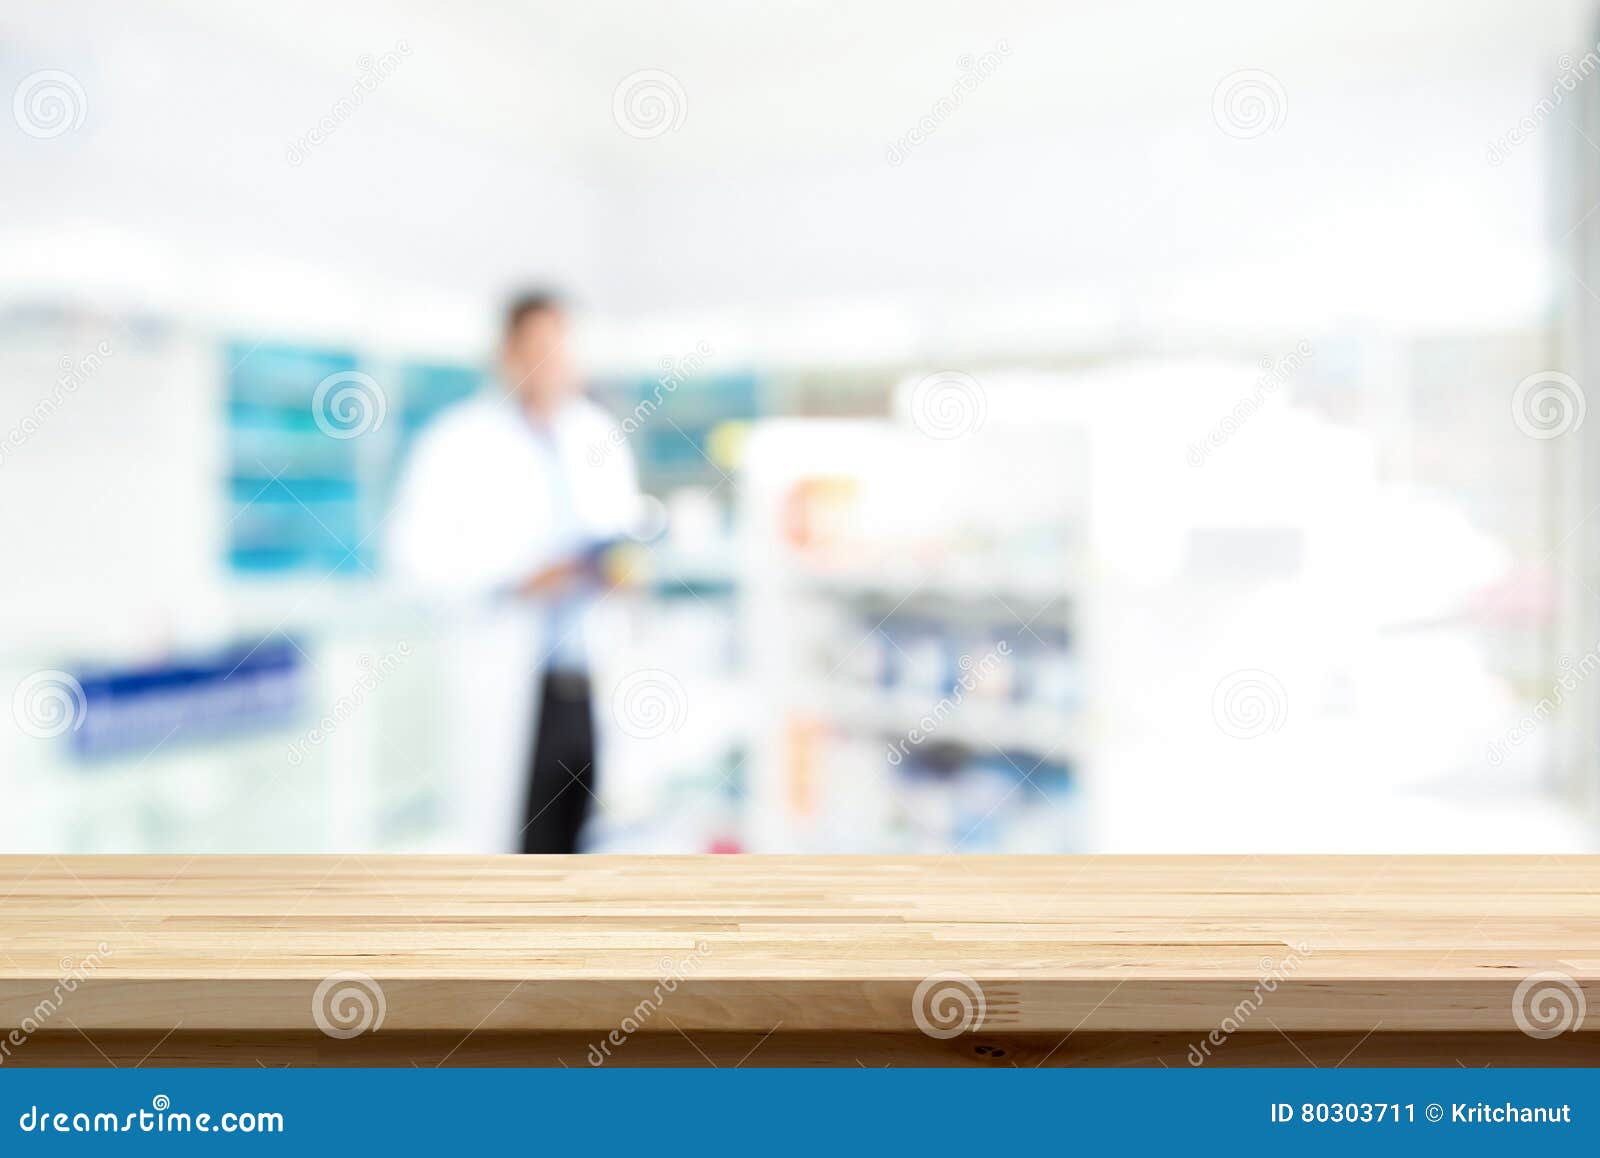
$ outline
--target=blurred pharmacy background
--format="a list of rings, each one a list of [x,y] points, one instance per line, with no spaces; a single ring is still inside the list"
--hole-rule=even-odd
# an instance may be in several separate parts
[[[394,477],[416,435],[443,409],[483,388],[504,294],[527,283],[562,286],[575,298],[593,390],[620,423],[602,454],[632,453],[668,530],[631,551],[596,656],[601,799],[588,847],[616,851],[1555,851],[1592,849],[1600,818],[1599,418],[1584,411],[1600,380],[1600,24],[1588,1],[1281,6],[1265,0],[734,5],[723,2],[272,4],[0,3],[0,516],[0,851],[495,850],[502,818],[483,814],[521,739],[467,706],[532,693],[532,673],[482,671],[458,648],[459,620],[396,593],[381,548]]]

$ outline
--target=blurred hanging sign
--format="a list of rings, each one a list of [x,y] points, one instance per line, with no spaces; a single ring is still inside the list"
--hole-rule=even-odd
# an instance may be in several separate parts
[[[157,748],[202,739],[215,739],[282,726],[291,721],[302,700],[304,664],[297,648],[287,639],[273,639],[248,647],[240,646],[209,656],[131,669],[90,672],[80,676],[82,723],[71,733],[74,752],[87,759],[154,752]]]

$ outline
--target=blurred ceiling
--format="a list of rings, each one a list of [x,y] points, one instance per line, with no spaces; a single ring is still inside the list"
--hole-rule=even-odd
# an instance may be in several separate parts
[[[1516,290],[1490,312],[1532,303],[1551,139],[1528,145],[1499,169],[1484,163],[1485,146],[1548,94],[1563,57],[1595,41],[1588,1],[1293,5],[1251,0],[1207,4],[998,2],[838,5],[782,0],[753,7],[724,0],[677,3],[280,3],[259,6],[74,0],[33,6],[0,4],[0,89],[42,69],[64,69],[80,82],[88,108],[82,128],[52,141],[0,130],[0,164],[19,177],[0,188],[0,239],[11,255],[0,289],[92,286],[247,312],[258,299],[291,291],[347,324],[354,298],[489,294],[532,270],[548,273],[621,310],[846,291],[879,296],[959,283],[968,293],[1135,292],[1159,276],[1174,294],[1210,298],[1216,276],[1260,282],[1255,268],[1292,249],[1308,275],[1352,253],[1349,264],[1314,275],[1350,298],[1380,256],[1440,269],[1441,288],[1461,281],[1449,251],[1466,239],[1490,248],[1476,263]],[[1281,130],[1240,142],[1216,131],[1212,100],[1220,79],[1243,68],[1270,72],[1286,97]],[[617,127],[612,103],[620,81],[642,69],[668,72],[683,95],[678,129],[642,140]],[[885,152],[953,89],[958,59],[1008,46],[1002,64],[902,167],[887,166]],[[362,60],[405,44],[404,60],[297,166],[285,156],[357,84]],[[1407,299],[1435,292],[1423,281],[1403,288]],[[301,288],[308,264],[326,275]]]

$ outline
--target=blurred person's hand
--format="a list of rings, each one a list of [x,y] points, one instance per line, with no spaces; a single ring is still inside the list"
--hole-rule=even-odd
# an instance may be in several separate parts
[[[575,589],[589,577],[592,570],[586,560],[580,557],[564,560],[533,572],[516,585],[515,592],[519,597],[546,598],[562,595]]]

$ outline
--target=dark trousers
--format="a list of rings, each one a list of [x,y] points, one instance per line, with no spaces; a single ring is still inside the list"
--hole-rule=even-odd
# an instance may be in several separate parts
[[[594,743],[589,680],[584,676],[547,671],[541,683],[538,731],[529,768],[529,785],[523,833],[524,853],[569,853],[577,851],[578,838],[592,802]]]

